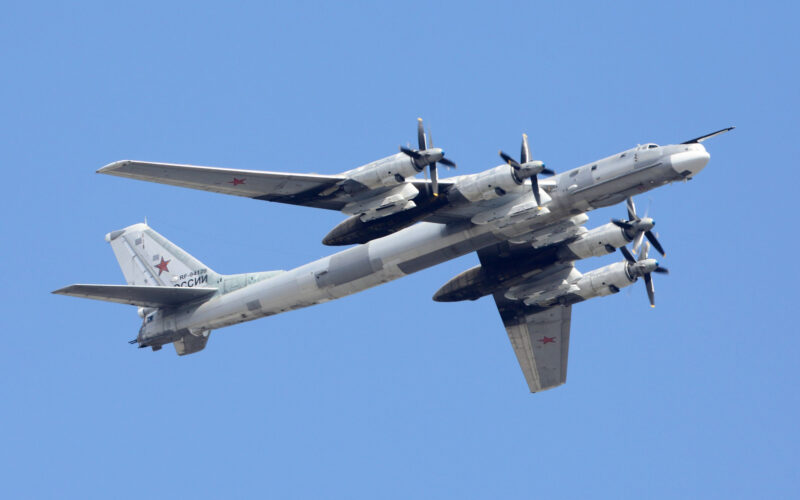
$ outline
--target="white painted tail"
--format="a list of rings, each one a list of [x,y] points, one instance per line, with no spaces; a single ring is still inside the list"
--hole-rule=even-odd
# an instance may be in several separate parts
[[[128,285],[147,286],[163,286],[206,287],[215,285],[218,275],[201,262],[162,236],[144,223],[139,223],[107,234],[106,239],[111,245]]]

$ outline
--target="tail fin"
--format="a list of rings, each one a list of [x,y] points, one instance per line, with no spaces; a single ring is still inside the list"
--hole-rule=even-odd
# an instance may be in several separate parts
[[[169,241],[144,223],[139,223],[107,234],[105,238],[111,245],[128,285],[145,286],[173,286],[206,287],[213,286],[219,278],[217,274],[198,260]]]

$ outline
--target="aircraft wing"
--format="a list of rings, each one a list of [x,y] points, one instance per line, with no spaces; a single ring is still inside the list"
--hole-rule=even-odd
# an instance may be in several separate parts
[[[165,286],[111,285],[85,284],[75,284],[52,292],[51,293],[133,305],[144,307],[163,307],[176,306],[183,303],[203,298],[208,298],[216,292],[218,288],[196,288]]]
[[[513,349],[531,392],[537,392],[560,386],[566,382],[571,316],[571,306],[554,305],[547,307],[525,305],[524,296],[539,293],[547,293],[563,286],[563,279],[575,269],[571,263],[559,263],[550,258],[548,250],[532,249],[529,245],[524,249],[518,248],[516,253],[510,251],[509,242],[481,249],[478,254],[482,264],[488,272],[512,264],[508,261],[517,259],[526,254],[541,263],[527,277],[513,281],[512,285],[495,291],[493,296]]]
[[[327,175],[274,172],[127,160],[122,160],[107,165],[96,171],[99,173],[189,188],[276,202],[340,211],[351,202],[377,195],[390,188],[374,189],[348,192],[345,185],[348,181],[344,175]],[[430,182],[426,180],[409,179],[409,182],[418,188],[422,197],[427,197],[428,189],[422,187]]]
[[[520,301],[512,301],[505,298],[503,289],[493,295],[512,346],[529,388],[531,392],[537,392],[560,386],[566,382],[571,316],[571,306],[556,305],[545,309],[526,306]]]

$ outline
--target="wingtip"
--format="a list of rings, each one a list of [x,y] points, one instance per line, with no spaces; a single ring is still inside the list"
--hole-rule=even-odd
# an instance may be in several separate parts
[[[108,164],[95,171],[96,173],[105,174],[109,173],[127,165],[131,160],[119,160],[121,161],[116,161]]]

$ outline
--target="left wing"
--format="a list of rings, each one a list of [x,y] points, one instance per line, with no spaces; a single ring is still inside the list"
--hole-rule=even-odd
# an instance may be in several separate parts
[[[207,299],[217,292],[217,288],[206,287],[202,288],[194,288],[170,286],[113,285],[91,284],[75,284],[56,290],[51,293],[139,306],[144,307],[171,307],[196,300]]]
[[[560,386],[566,382],[571,316],[571,306],[556,305],[545,309],[527,306],[520,301],[512,301],[504,297],[505,289],[494,293],[494,298],[516,356],[531,392],[537,392]]]
[[[523,300],[526,295],[543,293],[556,295],[567,286],[565,280],[574,270],[572,263],[559,263],[549,248],[535,249],[527,245],[512,245],[507,242],[478,250],[480,260],[487,273],[508,276],[508,271],[514,269],[513,263],[525,256],[528,261],[527,272],[519,275],[517,279],[510,278],[503,287],[494,292],[493,296],[511,344],[531,392],[537,392],[560,386],[566,382],[571,317],[571,305],[561,305],[557,303],[549,307],[526,305]]]

